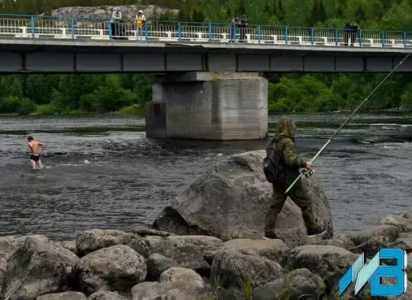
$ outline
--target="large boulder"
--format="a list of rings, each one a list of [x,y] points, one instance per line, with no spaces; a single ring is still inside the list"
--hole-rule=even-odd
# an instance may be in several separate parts
[[[403,232],[407,232],[412,231],[412,211],[410,211],[405,213],[399,214],[391,214],[385,217],[380,220],[379,225],[387,225],[394,226],[398,227],[399,231]]]
[[[76,240],[76,249],[80,257],[81,257],[97,250],[117,245],[127,245],[131,243],[134,238],[135,238],[133,234],[129,234],[125,232],[116,230],[106,230],[95,229],[78,233]]]
[[[394,242],[391,246],[392,247],[396,248],[400,248],[406,251],[408,254],[412,252],[412,233],[410,232],[406,233],[401,233],[398,238]]]
[[[354,243],[349,237],[342,235],[340,235],[333,239],[320,240],[320,241],[315,239],[311,240],[309,240],[307,244],[318,245],[327,245],[334,246],[345,249],[352,252],[355,248],[355,244]]]
[[[277,263],[266,258],[253,255],[247,255],[235,250],[222,250],[217,253],[213,261],[211,272],[211,278],[214,280],[219,280],[222,287],[226,288],[229,287],[239,287],[242,285],[249,285],[253,288],[274,280],[280,278],[284,273],[282,267]]]
[[[128,292],[136,284],[145,280],[147,275],[147,267],[144,258],[130,247],[123,245],[118,245],[99,250],[89,254],[80,259],[74,269],[74,273],[80,285],[80,290],[88,296],[98,291],[111,291]]]
[[[72,282],[71,273],[72,268],[79,260],[77,256],[68,250],[53,243],[48,241],[46,237],[38,236],[25,238],[25,244],[12,254],[8,261],[7,270],[5,274],[0,300],[18,300],[22,299],[29,300],[33,300],[40,296],[52,293],[57,293],[68,289]]]
[[[288,266],[294,268],[303,268],[307,269],[313,273],[316,274],[325,279],[329,286],[330,287],[337,283],[340,279],[358,258],[357,254],[352,253],[347,250],[333,246],[323,245],[304,245],[296,248],[291,251],[288,258]]]
[[[148,274],[147,278],[151,280],[156,281],[160,276],[163,272],[171,268],[179,266],[178,265],[178,263],[162,255],[156,253],[151,255],[150,255],[147,261]]]
[[[206,297],[204,290],[199,288],[196,284],[194,284],[183,282],[145,282],[137,285],[132,289],[133,300],[157,300],[161,299],[174,300],[190,300],[201,299],[202,295]]]
[[[356,247],[366,242],[372,238],[372,237],[379,236],[383,236],[387,237],[389,241],[394,241],[398,238],[401,231],[400,228],[392,225],[378,225],[380,226],[376,226],[365,229],[366,230],[357,231],[348,235],[348,237],[352,240]]]
[[[219,249],[223,243],[220,239],[209,236],[196,236],[171,236],[167,237],[151,236],[141,238],[138,242],[131,245],[134,249],[146,258],[155,253],[162,255],[175,261],[180,267],[193,269],[203,274],[207,275],[210,270],[210,266],[206,262],[203,257],[207,251],[213,251]]]
[[[86,296],[83,294],[78,292],[68,291],[70,292],[59,293],[49,294],[37,297],[37,299],[35,300],[87,300]]]
[[[215,256],[218,251],[225,250],[236,250],[243,254],[261,256],[277,262],[282,263],[285,256],[289,249],[282,240],[265,240],[237,239],[225,242],[219,250],[213,251],[208,251],[205,255],[205,260],[211,265]]]
[[[240,239],[254,239],[263,237],[264,222],[272,197],[272,186],[267,181],[263,173],[262,164],[266,151],[253,151],[233,156],[210,168],[184,191],[174,199],[170,205],[164,209],[153,224],[153,228],[183,235],[190,234],[213,235],[223,240]],[[300,209],[289,199],[286,203],[278,219],[277,232],[289,245],[298,245],[305,244],[307,235]],[[332,216],[328,199],[314,179],[303,177],[303,182],[313,200],[314,212],[320,223],[326,225],[327,231],[323,238],[333,238]]]
[[[88,300],[126,300],[128,299],[122,296],[117,292],[99,291],[89,296]]]
[[[325,290],[325,286],[322,279],[318,276],[305,269],[298,269],[291,272],[283,277],[256,288],[253,291],[253,300],[276,300],[280,299],[297,300],[319,299]]]
[[[1,289],[3,281],[7,268],[7,262],[10,257],[18,248],[18,243],[14,237],[0,237],[0,295],[1,293]]]
[[[193,285],[199,287],[199,289],[201,289],[205,288],[205,284],[201,276],[193,270],[184,268],[177,267],[175,268],[171,268],[163,272],[160,277],[160,282],[182,282]]]

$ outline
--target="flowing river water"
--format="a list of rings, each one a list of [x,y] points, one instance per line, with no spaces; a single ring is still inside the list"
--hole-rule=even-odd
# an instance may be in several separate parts
[[[144,130],[144,118],[137,116],[102,115],[98,116],[30,116],[26,117],[0,116],[0,167],[2,171],[0,182],[0,235],[43,234],[54,240],[73,239],[79,231],[96,228],[126,230],[141,226],[150,225],[165,205],[213,164],[233,154],[265,148],[267,141],[208,142],[202,141],[159,141],[146,138]],[[398,114],[365,114],[356,116],[315,162],[316,176],[331,203],[335,232],[343,233],[374,226],[384,215],[411,210],[412,178],[412,115]],[[312,157],[342,123],[348,114],[329,114],[290,115],[297,123],[298,130],[297,149],[305,156]],[[27,143],[25,137],[29,134],[48,145],[43,161],[45,168],[37,172],[30,171]],[[270,116],[269,126],[272,133],[278,116]]]

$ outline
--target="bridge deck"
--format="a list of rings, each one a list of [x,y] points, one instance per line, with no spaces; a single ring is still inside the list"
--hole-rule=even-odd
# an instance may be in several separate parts
[[[46,40],[48,44],[82,46],[86,41],[88,45],[102,46],[101,42],[107,45],[121,44],[126,47],[142,45],[153,47],[163,47],[168,44],[196,44],[204,47],[260,49],[269,48],[283,48],[292,49],[297,48],[314,49],[318,51],[334,48],[338,51],[355,51],[352,49],[369,49],[365,51],[382,49],[386,52],[400,52],[404,49],[412,48],[412,32],[368,30],[360,30],[355,33],[348,32],[343,29],[311,28],[303,28],[283,26],[254,25],[241,28],[228,24],[214,23],[193,23],[148,21],[142,29],[138,31],[132,20],[124,20],[119,24],[113,25],[110,19],[92,19],[67,17],[8,15],[0,15],[0,40],[5,39],[1,43],[11,43],[22,44],[22,40],[39,43]]]

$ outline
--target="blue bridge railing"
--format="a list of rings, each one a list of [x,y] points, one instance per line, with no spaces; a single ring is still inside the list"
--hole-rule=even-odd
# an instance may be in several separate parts
[[[110,19],[57,16],[41,16],[0,14],[0,38],[66,39],[114,41],[119,40],[126,40],[140,42],[158,42],[215,43],[238,43],[276,45],[326,46],[333,47],[348,46],[370,48],[405,48],[412,47],[412,32],[402,31],[360,30],[352,32],[337,28],[317,28],[259,25],[250,25],[243,27],[225,23],[196,23],[149,20],[140,28],[135,24],[133,19],[115,22]]]

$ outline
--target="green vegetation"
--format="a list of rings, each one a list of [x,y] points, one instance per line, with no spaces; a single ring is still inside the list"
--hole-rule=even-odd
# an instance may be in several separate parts
[[[156,4],[165,7],[179,9],[178,19],[184,21],[209,22],[229,22],[234,14],[247,14],[249,24],[264,24],[298,26],[335,27],[342,28],[347,21],[357,24],[363,29],[402,30],[412,30],[412,0],[214,0],[203,1],[199,0],[90,0],[86,2],[82,0],[2,0],[0,4],[0,13],[50,14],[53,9],[65,6],[83,6],[134,4]],[[25,75],[0,77],[0,113],[14,113],[25,114],[36,112],[40,114],[101,113],[117,111],[124,113],[144,113],[144,102],[151,100],[151,87],[146,75],[126,75]],[[384,78],[384,74],[266,74],[270,81],[269,94],[269,107],[271,112],[305,112],[351,110]],[[369,111],[395,109],[412,110],[412,75],[404,74],[391,77],[369,103],[362,108]],[[164,20],[172,20],[174,15],[166,11],[163,15],[155,17]]]

